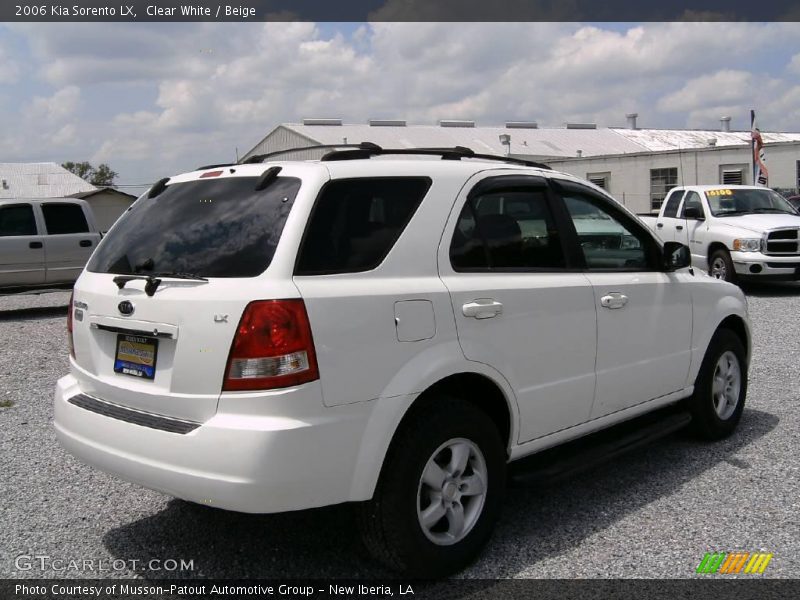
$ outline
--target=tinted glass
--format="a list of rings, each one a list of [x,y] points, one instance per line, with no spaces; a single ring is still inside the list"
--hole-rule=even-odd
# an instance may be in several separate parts
[[[699,210],[701,215],[704,215],[704,212],[700,198],[698,193],[694,192],[689,192],[686,197],[686,199],[681,210],[681,218],[683,218],[685,211],[687,207],[694,207]]]
[[[566,192],[563,195],[566,207],[573,221],[585,260],[587,268],[602,270],[646,270],[648,266],[648,257],[647,244],[640,232],[633,232],[607,211],[589,198],[578,193]]]
[[[684,193],[683,191],[678,191],[671,193],[666,202],[663,217],[676,218],[681,199]]]
[[[565,267],[564,253],[543,189],[528,190],[498,191],[476,196],[466,203],[458,220],[450,248],[451,265],[457,270],[496,268],[527,269],[556,269]]]
[[[0,207],[0,236],[24,236],[37,234],[35,219],[32,207],[29,205],[23,204]]]
[[[263,191],[255,191],[257,177],[234,177],[221,179],[211,179],[172,184],[154,198],[142,197],[120,218],[98,247],[87,267],[89,271],[115,274],[183,272],[209,277],[252,277],[261,273],[269,266],[300,185],[300,179],[279,176]]]
[[[41,205],[48,235],[83,233],[89,232],[89,228],[83,211],[80,206],[75,204],[53,203],[49,203]]]
[[[327,274],[366,271],[376,268],[384,259],[400,236],[430,187],[431,179],[416,177],[391,177],[336,180],[325,186],[316,203],[305,232],[295,271],[297,275]]]

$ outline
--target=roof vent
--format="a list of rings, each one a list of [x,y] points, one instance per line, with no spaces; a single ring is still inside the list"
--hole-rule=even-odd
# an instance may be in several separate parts
[[[597,127],[596,123],[566,123],[566,129],[596,129]]]
[[[375,127],[405,127],[407,124],[406,120],[379,119],[371,119],[367,121],[369,125]]]
[[[730,132],[730,127],[731,117],[729,116],[724,116],[720,118],[721,127],[721,131],[724,132]]]
[[[475,128],[475,121],[463,120],[439,120],[439,127],[452,127],[471,128]]]
[[[632,129],[633,130],[637,129],[637,123],[638,113],[626,113],[627,125],[628,129]]]
[[[717,142],[717,138],[708,138],[707,143],[709,147],[713,147],[716,146]]]
[[[538,129],[538,123],[535,121],[510,121],[505,123],[506,128],[515,129]]]
[[[576,155],[579,159],[580,158],[583,156],[583,152],[581,149],[577,149],[576,151]]]
[[[2,189],[9,189],[8,181],[6,179],[2,179],[1,185],[2,183]]]
[[[324,118],[303,118],[303,125],[310,126],[342,126],[342,119]]]

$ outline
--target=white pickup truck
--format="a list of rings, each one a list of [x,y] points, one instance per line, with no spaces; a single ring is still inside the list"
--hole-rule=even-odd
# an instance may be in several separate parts
[[[86,201],[72,198],[50,198],[46,199],[18,199],[0,200],[0,294],[40,288],[61,287],[75,282],[101,238],[90,207]]]
[[[691,248],[692,264],[709,272],[710,276],[732,282],[742,279],[800,280],[800,214],[779,194],[767,188],[751,186],[698,185],[674,187],[665,199],[658,216],[638,215],[664,241],[677,241]]]

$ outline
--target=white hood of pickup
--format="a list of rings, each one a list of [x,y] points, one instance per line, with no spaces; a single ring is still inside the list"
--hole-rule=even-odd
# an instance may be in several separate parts
[[[717,217],[717,223],[757,233],[761,233],[775,229],[790,227],[800,227],[800,215],[779,214],[771,213],[766,213],[762,214],[753,214],[725,217]]]

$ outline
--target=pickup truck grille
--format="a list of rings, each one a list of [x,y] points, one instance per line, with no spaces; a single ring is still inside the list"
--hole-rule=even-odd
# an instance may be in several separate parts
[[[766,241],[766,250],[765,254],[772,255],[794,255],[799,253],[798,238],[798,228],[782,229],[769,232]]]

